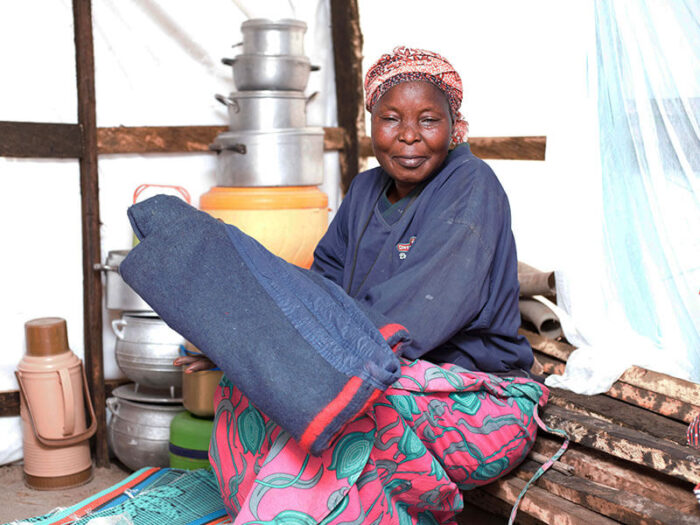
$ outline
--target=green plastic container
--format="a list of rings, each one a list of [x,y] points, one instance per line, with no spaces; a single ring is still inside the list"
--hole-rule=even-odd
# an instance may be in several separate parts
[[[192,470],[202,468],[211,468],[208,458],[208,452],[213,426],[213,418],[204,418],[195,416],[189,412],[185,411],[176,415],[173,419],[170,426],[169,455],[169,463],[171,468],[175,468]]]

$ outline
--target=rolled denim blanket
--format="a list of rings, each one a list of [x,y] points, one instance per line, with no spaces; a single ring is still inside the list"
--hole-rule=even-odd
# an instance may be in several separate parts
[[[119,266],[122,277],[168,325],[193,344],[222,369],[226,375],[255,405],[294,437],[307,450],[316,455],[328,447],[333,437],[399,377],[400,369],[398,358],[402,341],[408,341],[408,333],[399,325],[392,325],[375,313],[361,307],[336,284],[314,273],[297,267],[272,254],[251,237],[172,196],[158,195],[128,208],[128,214],[133,229],[140,241]]]

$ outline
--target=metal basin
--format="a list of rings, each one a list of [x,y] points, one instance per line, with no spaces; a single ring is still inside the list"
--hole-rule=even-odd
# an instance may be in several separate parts
[[[131,312],[123,314],[121,318],[112,322],[112,328],[117,338],[115,350],[117,364],[126,376],[137,384],[153,388],[162,389],[177,388],[182,386],[182,372],[180,368],[173,365],[173,361],[179,356],[179,348],[185,341],[183,337],[169,327],[158,317],[153,314]]]
[[[209,149],[219,152],[216,169],[216,186],[295,186],[320,185],[323,181],[323,145],[324,133],[322,128],[302,128],[265,131],[226,132],[218,135]]]

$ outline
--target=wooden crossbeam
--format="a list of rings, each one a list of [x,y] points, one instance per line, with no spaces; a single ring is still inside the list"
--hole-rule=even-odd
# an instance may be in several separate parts
[[[18,122],[0,121],[0,156],[22,158],[78,158],[82,156],[82,136],[81,127],[77,124],[44,123],[28,122]]]
[[[228,130],[226,126],[217,125],[203,126],[125,126],[97,128],[97,154],[135,154],[209,152],[209,146],[217,135]],[[82,127],[76,124],[21,122],[0,121],[0,156],[32,158],[80,158],[82,154]],[[475,154],[485,159],[543,160],[547,137],[471,137],[470,143]],[[343,151],[348,144],[346,131],[340,127],[325,127],[324,132],[324,151]],[[374,155],[369,137],[361,137],[359,151],[360,156],[367,157]]]
[[[545,160],[546,142],[546,136],[522,136],[520,137],[470,137],[468,141],[474,155],[483,159],[526,160],[536,160],[541,161]],[[370,136],[360,137],[359,155],[363,157],[373,157],[374,153]]]

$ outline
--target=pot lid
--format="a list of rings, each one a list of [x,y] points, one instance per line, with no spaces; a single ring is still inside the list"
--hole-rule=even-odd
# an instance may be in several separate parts
[[[118,398],[141,403],[162,404],[183,404],[182,393],[180,388],[173,389],[175,397],[171,396],[171,391],[168,389],[159,389],[148,387],[134,383],[129,383],[117,387],[112,391],[112,395]]]

